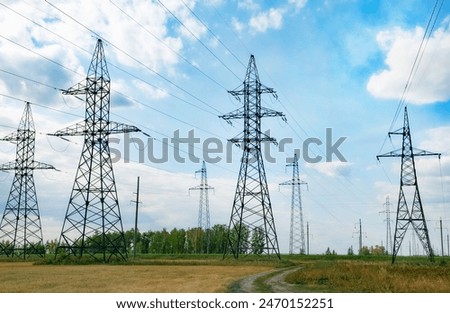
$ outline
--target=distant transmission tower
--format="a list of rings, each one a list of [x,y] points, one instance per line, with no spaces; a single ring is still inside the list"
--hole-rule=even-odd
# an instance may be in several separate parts
[[[25,258],[32,254],[44,256],[45,252],[43,241],[40,216],[34,181],[33,171],[36,169],[56,169],[52,166],[41,162],[34,161],[35,143],[35,128],[32,116],[30,103],[27,102],[17,131],[0,140],[13,142],[17,144],[16,151],[16,161],[0,165],[0,171],[10,170],[14,170],[15,173],[11,189],[0,225],[0,253],[10,256],[16,256]]]
[[[402,148],[388,153],[377,156],[377,159],[384,157],[401,157],[401,171],[399,197],[398,202],[392,261],[394,263],[405,235],[410,224],[416,233],[427,255],[432,261],[434,256],[430,240],[418,186],[414,157],[417,156],[434,156],[436,155],[440,157],[440,153],[433,153],[423,150],[418,150],[413,148],[407,109],[405,105],[404,116],[404,123],[403,128],[393,132],[389,132],[389,135],[403,135]],[[408,195],[414,193],[412,203],[409,205],[406,198],[405,193]]]
[[[386,220],[385,218],[386,224],[386,252],[390,253],[392,248],[393,248],[392,241],[391,228],[390,221],[391,221],[390,217],[391,209],[391,205],[389,197],[389,196],[390,195],[386,196],[386,201],[384,204],[385,210],[378,213],[385,213],[386,215]]]
[[[105,58],[102,41],[98,40],[88,72],[86,80],[63,92],[66,95],[78,95],[82,94],[86,96],[86,109],[84,121],[56,132],[53,136],[84,136],[84,144],[58,245],[56,254],[63,253],[80,257],[87,255],[100,261],[107,262],[114,258],[126,260],[127,256],[125,241],[121,217],[109,146],[109,135],[141,131],[136,127],[110,121],[110,79]]]
[[[209,196],[208,191],[215,188],[208,185],[207,177],[207,173],[205,161],[203,161],[201,169],[196,171],[195,173],[201,173],[201,180],[200,185],[193,187],[189,188],[189,190],[200,190],[200,195],[198,217],[198,228],[204,230],[206,237],[206,250],[209,254],[210,236],[210,221],[209,200]]]
[[[288,181],[278,184],[286,186],[284,185],[292,186],[291,210],[289,252],[291,254],[297,253],[301,254],[305,254],[306,249],[305,246],[305,235],[303,219],[303,215],[301,193],[301,185],[308,184],[300,179],[299,174],[298,157],[295,153],[293,163],[286,165],[287,166],[292,166],[293,170],[292,179]]]
[[[261,152],[261,143],[265,141],[276,143],[276,140],[261,132],[261,118],[279,116],[285,119],[283,113],[261,107],[261,94],[266,93],[276,94],[273,89],[263,86],[260,82],[254,56],[251,55],[242,89],[228,92],[239,99],[239,95],[244,97],[244,107],[220,117],[229,122],[233,119],[244,119],[244,130],[241,137],[230,139],[230,142],[242,145],[243,153],[231,215],[224,256],[231,252],[236,259],[241,254],[274,254],[280,259],[279,248],[275,225],[263,161],[263,156]]]

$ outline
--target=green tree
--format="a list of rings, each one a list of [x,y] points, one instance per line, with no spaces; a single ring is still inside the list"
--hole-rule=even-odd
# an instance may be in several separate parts
[[[263,229],[260,227],[258,227],[254,229],[252,233],[251,243],[252,251],[253,254],[262,254],[263,252],[264,246],[264,242],[265,238]]]
[[[219,254],[223,254],[224,252],[224,245],[227,238],[228,231],[228,227],[226,225],[216,224],[210,230],[210,253]]]

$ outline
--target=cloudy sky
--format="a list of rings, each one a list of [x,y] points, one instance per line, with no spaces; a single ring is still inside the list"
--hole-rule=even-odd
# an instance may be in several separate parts
[[[422,158],[416,162],[421,193],[433,246],[440,254],[439,218],[444,219],[445,235],[450,229],[450,160],[449,115],[450,85],[450,2],[405,0],[398,1],[308,0],[258,1],[254,0],[212,1],[178,0],[145,1],[141,0],[49,1],[25,0],[0,2],[0,135],[7,135],[16,129],[26,100],[31,102],[37,131],[36,160],[52,164],[61,171],[36,171],[35,176],[45,241],[59,237],[81,150],[81,138],[72,137],[67,141],[46,135],[84,119],[84,102],[74,97],[61,95],[60,89],[66,89],[84,80],[97,39],[102,37],[112,83],[111,120],[135,125],[147,134],[133,134],[124,142],[124,136],[114,136],[115,174],[124,225],[127,230],[134,224],[134,193],[137,176],[141,176],[141,201],[140,230],[153,230],[196,227],[199,195],[187,189],[200,183],[193,173],[201,167],[200,160],[206,157],[217,158],[207,164],[209,183],[216,188],[210,196],[211,224],[228,224],[239,168],[240,150],[233,146],[227,151],[207,155],[206,143],[219,142],[226,151],[226,140],[239,134],[244,126],[238,121],[230,125],[217,117],[239,108],[242,104],[226,91],[240,87],[250,55],[255,56],[262,84],[276,89],[278,98],[263,95],[263,106],[286,113],[287,123],[275,118],[265,118],[261,127],[286,145],[265,147],[270,156],[265,164],[281,252],[288,252],[289,235],[290,189],[277,186],[293,174],[284,167],[297,148],[301,151],[300,167],[301,177],[309,186],[302,189],[304,218],[310,225],[311,253],[324,253],[327,247],[345,254],[350,246],[358,247],[357,222],[362,219],[364,246],[385,243],[386,227],[383,203],[389,194],[395,211],[401,161],[395,158],[376,161],[376,155],[400,148],[401,142],[399,137],[387,138],[387,132],[402,127],[402,114],[396,114],[401,98],[408,106],[414,146],[443,154],[442,158]],[[0,208],[6,204],[13,173],[0,173]],[[177,149],[170,141],[177,132],[180,137],[187,137],[190,131],[199,141],[191,152],[183,143]],[[331,160],[326,159],[327,128],[332,144],[345,137],[339,147],[342,158],[333,153]],[[0,162],[14,160],[15,146],[4,141],[0,146]],[[305,158],[303,143],[309,138],[322,141],[322,145],[311,145]],[[409,244],[415,243],[408,233],[401,253],[408,254]],[[307,158],[322,157],[318,163],[307,162]],[[168,159],[161,161],[166,146]]]

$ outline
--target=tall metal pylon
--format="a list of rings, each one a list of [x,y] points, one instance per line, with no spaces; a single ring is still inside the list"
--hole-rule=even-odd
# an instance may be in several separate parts
[[[378,212],[386,214],[386,220],[385,218],[386,224],[386,244],[385,242],[386,248],[386,252],[391,252],[393,247],[392,243],[391,224],[390,226],[391,217],[390,219],[391,209],[391,205],[389,195],[388,196],[387,194],[385,203],[383,205],[385,209],[382,211]]]
[[[45,252],[45,248],[43,244],[43,240],[40,215],[34,180],[34,176],[33,171],[37,169],[56,169],[52,166],[44,163],[34,161],[35,143],[35,128],[30,103],[27,102],[17,130],[17,131],[7,136],[0,140],[16,143],[16,160],[5,164],[0,165],[0,171],[14,170],[15,173],[11,189],[0,225],[0,253],[10,256],[16,256],[26,258],[31,254],[44,256]]]
[[[278,184],[281,186],[292,186],[291,208],[290,223],[290,230],[289,253],[292,254],[298,253],[299,254],[305,254],[306,250],[305,237],[304,225],[303,220],[303,214],[301,194],[301,185],[308,184],[300,179],[299,174],[298,158],[297,154],[294,154],[294,158],[291,164],[285,165],[288,167],[292,167],[293,169],[292,179],[285,182]]]
[[[210,236],[210,221],[209,198],[209,190],[213,190],[215,188],[208,185],[207,176],[207,171],[205,161],[202,161],[202,168],[196,171],[195,173],[201,173],[201,180],[200,185],[193,187],[189,188],[189,191],[196,190],[200,190],[199,206],[198,215],[198,228],[204,230],[206,237],[206,250],[209,254]]]
[[[98,39],[97,43],[87,75],[86,80],[64,91],[63,95],[85,95],[86,108],[84,121],[56,132],[53,136],[84,136],[84,143],[71,195],[69,201],[56,253],[82,257],[86,255],[99,261],[108,262],[112,259],[127,260],[127,254],[122,222],[109,145],[109,135],[114,134],[133,132],[140,132],[137,127],[110,121],[110,78],[107,68],[102,40]]]
[[[229,140],[230,142],[241,145],[243,153],[231,215],[224,253],[224,257],[229,253],[233,254],[234,258],[238,258],[242,254],[262,254],[275,255],[280,258],[279,247],[275,225],[261,150],[261,143],[266,141],[276,143],[275,139],[261,132],[261,117],[280,117],[285,118],[283,113],[261,107],[261,94],[266,93],[276,95],[273,89],[261,84],[254,57],[252,54],[249,61],[243,86],[236,90],[228,92],[239,99],[239,95],[244,97],[243,107],[220,117],[230,123],[234,119],[244,119],[244,130],[242,135]]]
[[[402,142],[402,148],[394,151],[377,156],[377,159],[384,157],[401,157],[401,163],[400,186],[397,210],[392,259],[392,263],[394,263],[405,235],[411,224],[418,237],[426,253],[432,262],[434,255],[430,240],[421,198],[419,191],[414,157],[419,156],[436,156],[440,157],[441,153],[434,153],[414,148],[412,144],[412,140],[407,109],[405,105],[404,114],[404,121],[403,128],[393,132],[389,132],[389,135],[401,135],[403,139]],[[412,203],[408,203],[406,195],[413,194]]]

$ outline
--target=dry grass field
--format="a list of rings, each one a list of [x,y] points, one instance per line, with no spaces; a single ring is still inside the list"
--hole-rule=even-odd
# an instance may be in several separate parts
[[[312,261],[305,263],[300,269],[286,277],[286,281],[296,285],[299,290],[317,292],[366,292],[379,293],[392,292],[401,293],[405,292],[412,293],[450,293],[450,266],[446,263],[431,263],[426,260],[419,263],[411,262],[394,264],[393,265],[388,262],[373,261],[336,260],[332,261]]]
[[[180,293],[187,292],[198,293],[241,292],[238,287],[241,283],[253,280],[247,292],[275,292],[288,282],[288,287],[285,292],[369,292],[382,293],[389,292],[450,293],[450,266],[448,260],[439,259],[432,263],[426,258],[402,257],[397,264],[392,265],[389,257],[368,258],[364,257],[330,256],[284,256],[282,261],[246,258],[241,260],[222,260],[221,256],[194,255],[190,256],[162,256],[141,257],[126,264],[77,264],[73,263],[55,264],[48,260],[37,264],[18,260],[0,259],[0,293],[10,292],[15,293],[68,293]],[[253,275],[263,273],[256,280]]]
[[[232,265],[186,265],[182,264],[166,265],[34,265],[30,262],[0,262],[0,292],[4,293],[8,292],[17,293],[15,292],[31,293],[35,292],[54,293],[72,292],[76,293],[97,292],[136,293],[143,292],[147,293],[184,292],[204,293],[209,292],[225,292],[229,284],[243,277],[272,269],[274,267],[266,266]]]

